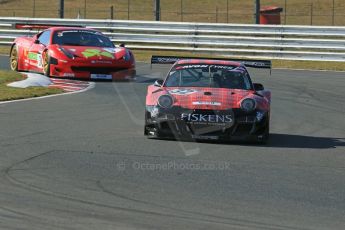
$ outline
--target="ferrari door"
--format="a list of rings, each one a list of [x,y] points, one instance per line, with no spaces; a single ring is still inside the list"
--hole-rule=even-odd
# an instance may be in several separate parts
[[[27,55],[29,62],[31,72],[32,71],[42,72],[43,65],[42,60],[42,53],[46,47],[50,42],[50,38],[51,32],[50,30],[45,30],[47,31],[44,31],[40,34],[38,34],[37,38],[33,43],[29,49],[28,55]]]

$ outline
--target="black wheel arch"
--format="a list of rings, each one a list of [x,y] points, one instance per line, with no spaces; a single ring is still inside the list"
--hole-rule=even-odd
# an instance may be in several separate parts
[[[10,56],[13,49],[17,44],[16,43],[12,43],[10,50],[9,55]]]

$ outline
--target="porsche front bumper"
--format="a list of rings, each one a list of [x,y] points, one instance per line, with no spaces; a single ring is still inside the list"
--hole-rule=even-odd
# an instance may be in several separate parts
[[[269,120],[269,113],[265,111],[256,110],[249,113],[244,112],[240,109],[234,109],[218,111],[219,110],[190,110],[178,107],[174,107],[170,109],[164,109],[154,106],[146,106],[145,125],[145,134],[149,136],[156,136],[161,138],[214,140],[224,141],[233,140],[256,140],[265,134]]]

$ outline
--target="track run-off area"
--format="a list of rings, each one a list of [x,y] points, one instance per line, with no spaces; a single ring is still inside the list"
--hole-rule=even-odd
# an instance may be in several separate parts
[[[0,229],[91,229],[141,229],[228,229],[297,230],[339,230],[345,227],[345,106],[344,88],[345,84],[345,73],[335,72],[272,69],[272,76],[265,70],[251,70],[253,81],[263,83],[266,88],[272,90],[271,127],[271,139],[267,145],[257,145],[242,143],[225,144],[155,140],[146,139],[143,134],[146,87],[158,78],[163,78],[170,66],[156,66],[151,69],[149,64],[137,63],[137,80],[130,82],[96,82],[94,88],[82,93],[4,104],[0,104]],[[7,57],[0,56],[0,68],[7,68]]]

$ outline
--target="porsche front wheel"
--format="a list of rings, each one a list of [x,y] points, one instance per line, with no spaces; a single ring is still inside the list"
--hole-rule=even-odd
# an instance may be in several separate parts
[[[151,138],[156,139],[156,138],[159,139],[160,137],[160,132],[159,128],[154,126],[155,125],[148,125],[146,121],[146,114],[145,117],[145,122],[144,131],[144,135],[148,137],[146,138],[153,139]]]
[[[18,71],[18,50],[16,46],[13,46],[12,50],[11,48],[10,57],[10,66],[11,70],[16,71]]]

